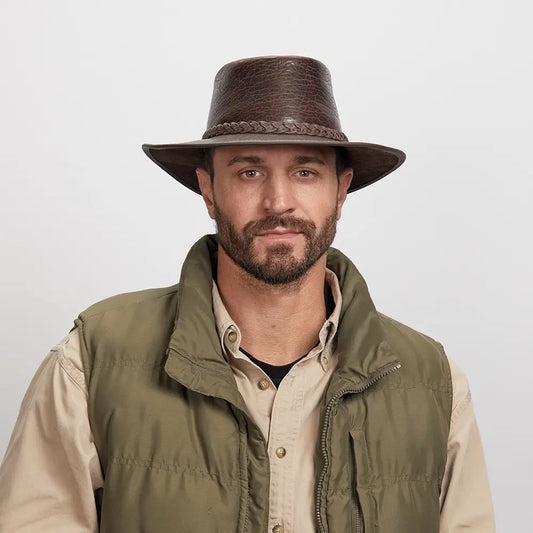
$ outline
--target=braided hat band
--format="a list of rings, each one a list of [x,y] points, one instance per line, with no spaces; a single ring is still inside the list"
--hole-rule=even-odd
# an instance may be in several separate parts
[[[241,121],[239,122],[234,122],[218,124],[208,129],[204,134],[202,138],[207,139],[223,135],[232,134],[258,133],[269,134],[297,134],[324,138],[344,142],[349,141],[345,134],[337,130],[316,124],[302,123],[287,121],[282,122],[276,121]]]

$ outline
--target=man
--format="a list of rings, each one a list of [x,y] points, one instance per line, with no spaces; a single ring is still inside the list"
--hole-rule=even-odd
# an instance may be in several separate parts
[[[402,151],[377,145],[349,142],[341,131],[326,67],[313,59],[296,57],[251,58],[228,64],[217,74],[207,131],[200,142],[144,147],[148,156],[180,182],[203,196],[209,216],[217,222],[217,236],[205,236],[190,250],[177,286],[115,296],[82,311],[69,335],[51,351],[29,388],[0,473],[0,531],[205,532],[338,532],[429,533],[467,530],[486,533],[494,530],[491,502],[481,446],[465,377],[446,357],[440,344],[375,311],[364,282],[354,265],[331,245],[347,194],[380,179],[404,162]]]

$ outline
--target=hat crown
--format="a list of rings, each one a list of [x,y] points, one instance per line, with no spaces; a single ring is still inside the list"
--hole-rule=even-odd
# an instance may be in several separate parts
[[[347,166],[353,169],[354,175],[348,192],[359,189],[380,179],[394,170],[406,160],[403,151],[381,145],[349,141],[342,131],[333,94],[330,73],[324,64],[312,58],[296,56],[265,56],[238,60],[227,64],[220,69],[215,78],[207,129],[200,141],[159,145],[143,144],[143,150],[152,160],[177,180],[195,192],[200,193],[196,169],[205,164],[205,150],[225,146],[262,145],[298,145],[342,147]]]
[[[218,72],[215,78],[213,93],[205,138],[227,133],[224,128],[240,124],[265,124],[267,129],[269,124],[296,125],[310,126],[338,132],[339,140],[344,139],[333,94],[330,73],[324,64],[312,58],[293,56],[269,56],[243,59],[226,64]]]

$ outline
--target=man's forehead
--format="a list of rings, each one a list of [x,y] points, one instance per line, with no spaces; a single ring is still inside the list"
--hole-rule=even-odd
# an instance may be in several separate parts
[[[320,146],[301,144],[271,144],[267,145],[244,145],[215,147],[213,158],[222,163],[243,158],[248,160],[253,158],[260,162],[267,162],[270,160],[279,159],[296,160],[310,158],[327,163],[335,161],[335,151],[334,147],[328,146]]]

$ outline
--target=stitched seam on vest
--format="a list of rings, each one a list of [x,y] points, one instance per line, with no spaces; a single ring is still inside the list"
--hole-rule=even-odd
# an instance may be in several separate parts
[[[446,384],[438,385],[431,385],[421,381],[419,382],[415,382],[395,384],[391,384],[387,383],[379,384],[374,385],[371,390],[377,390],[381,389],[388,390],[410,390],[422,387],[427,390],[435,391],[440,392],[449,393],[449,389]]]
[[[145,358],[141,359],[133,358],[125,358],[123,357],[117,360],[109,360],[101,361],[97,363],[93,363],[93,368],[109,368],[113,367],[122,368],[140,368],[148,370],[152,370],[158,368],[164,369],[164,363],[160,361],[153,361],[153,358]]]
[[[405,481],[410,482],[414,482],[431,483],[435,482],[435,478],[428,476],[416,477],[408,475],[402,475],[404,476],[388,477],[382,477],[381,480],[388,482],[401,482]]]
[[[148,459],[142,459],[131,456],[119,456],[115,457],[111,457],[109,461],[109,465],[115,465],[121,467],[134,467],[157,471],[194,476],[209,480],[214,482],[223,483],[232,486],[238,482],[230,478],[226,478],[216,474],[211,474],[201,469],[192,467],[183,467],[173,462],[168,462],[163,460],[159,461],[155,461]]]
[[[402,477],[392,478],[381,478],[383,482],[382,483],[376,482],[373,483],[364,488],[364,490],[370,490],[382,488],[391,486],[395,484],[406,483],[429,485],[439,486],[438,480],[429,478],[430,479],[418,479],[416,478],[412,479],[407,476]],[[339,495],[343,496],[347,494],[351,494],[353,488],[350,486],[342,488],[339,488],[331,490],[330,495]]]
[[[412,478],[409,476],[398,476],[400,477],[388,478],[380,478],[381,482],[377,481],[373,484],[373,488],[384,487],[390,486],[396,484],[405,483],[409,483],[429,485],[434,485],[438,487],[439,483],[438,479],[432,478]]]
[[[417,484],[425,486],[430,485],[436,488],[439,488],[439,482],[436,480],[410,479],[395,478],[393,479],[383,479],[384,483],[374,482],[373,484],[366,487],[362,487],[362,490],[373,492],[372,491],[393,487],[393,485],[406,484]],[[340,497],[344,497],[352,494],[353,487],[349,486],[349,487],[334,489],[329,493],[330,497],[338,496]]]
[[[91,314],[86,314],[87,310],[80,314],[85,314],[82,320],[85,320],[101,315],[105,314],[111,311],[115,311],[121,308],[142,304],[149,301],[154,301],[163,298],[173,297],[178,291],[176,288],[171,291],[156,297],[147,297],[143,298],[139,295],[139,300],[130,301],[126,303],[116,305],[103,310],[96,311]],[[122,295],[117,295],[110,298],[117,298]],[[99,305],[100,302],[93,305]],[[127,294],[132,294],[130,293],[124,293]]]

